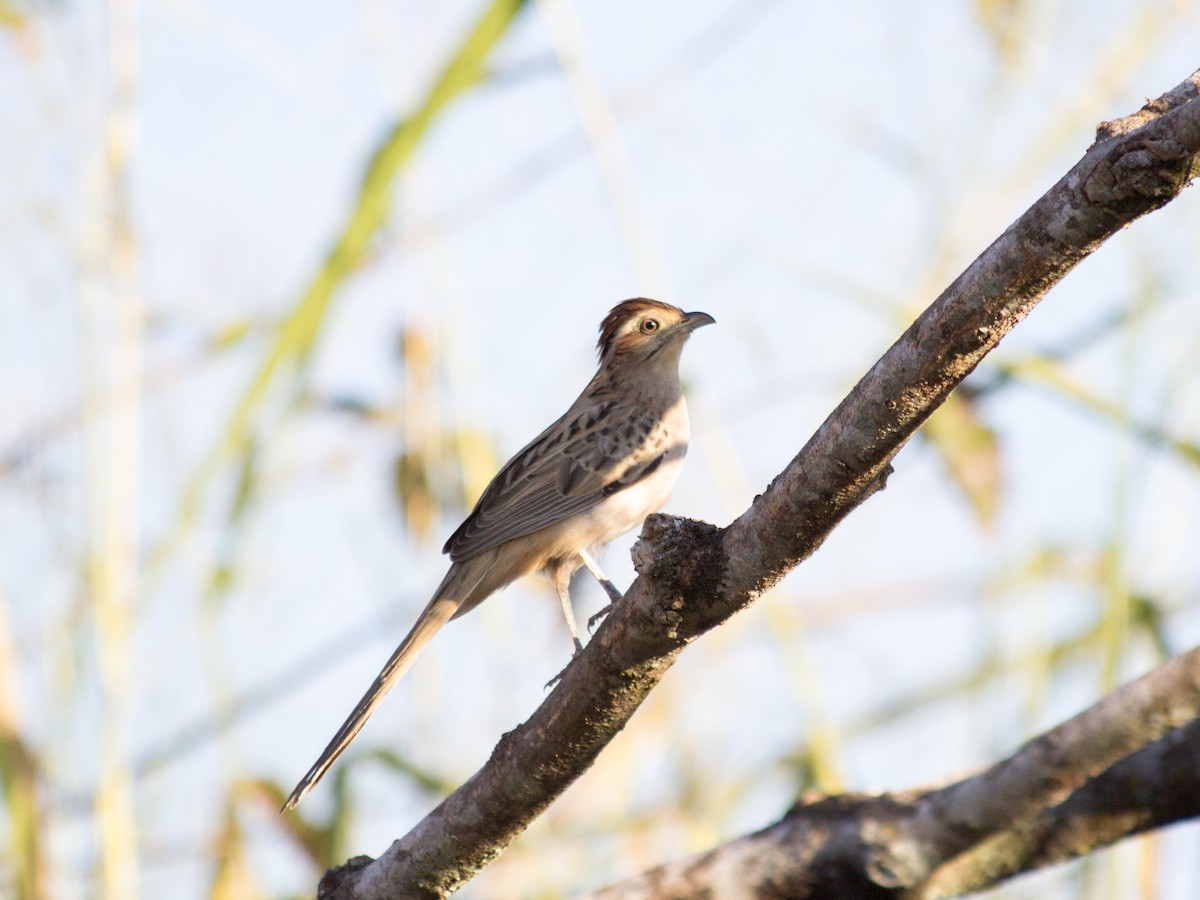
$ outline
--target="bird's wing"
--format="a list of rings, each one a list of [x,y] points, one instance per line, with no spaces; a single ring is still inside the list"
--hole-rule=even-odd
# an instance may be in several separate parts
[[[448,540],[443,550],[456,562],[468,559],[513,539],[538,530],[589,509],[611,495],[650,475],[657,467],[667,448],[665,439],[656,443],[652,435],[662,417],[626,401],[611,400],[570,410],[509,461],[486,488],[471,514]]]

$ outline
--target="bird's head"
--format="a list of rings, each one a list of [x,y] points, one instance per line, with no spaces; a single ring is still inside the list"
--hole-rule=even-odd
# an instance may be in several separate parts
[[[623,364],[665,356],[677,360],[681,347],[694,329],[716,322],[711,315],[703,312],[686,312],[670,304],[644,298],[637,298],[622,301],[610,311],[601,324],[598,344],[601,366],[619,361]]]

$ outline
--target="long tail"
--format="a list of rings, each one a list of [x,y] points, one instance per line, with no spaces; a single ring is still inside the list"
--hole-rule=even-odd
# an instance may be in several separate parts
[[[442,589],[435,595],[342,726],[331,740],[316,762],[296,786],[281,809],[281,813],[293,808],[318,782],[355,737],[386,694],[404,673],[427,643],[454,614],[461,602],[458,596],[451,597],[441,596]]]

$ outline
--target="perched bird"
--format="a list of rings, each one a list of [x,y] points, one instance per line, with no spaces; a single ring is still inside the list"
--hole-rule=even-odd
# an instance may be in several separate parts
[[[685,312],[669,304],[640,298],[623,301],[611,310],[600,325],[598,371],[567,412],[519,452],[493,478],[472,511],[443,547],[453,562],[428,605],[323,753],[290,795],[283,809],[292,809],[321,778],[356,735],[381,700],[431,638],[449,620],[462,615],[517,578],[537,570],[549,576],[557,590],[576,652],[581,649],[568,593],[570,577],[582,564],[599,580],[614,603],[622,596],[598,567],[591,553],[636,526],[665,503],[675,482],[689,443],[689,421],[678,372],[680,352],[691,331],[715,321],[705,312]]]

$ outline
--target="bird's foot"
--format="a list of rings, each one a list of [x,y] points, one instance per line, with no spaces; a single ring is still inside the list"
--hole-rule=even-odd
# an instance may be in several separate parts
[[[593,631],[599,622],[611,613],[616,606],[616,600],[610,603],[588,619],[587,624],[589,632]],[[619,594],[617,599],[620,599]]]
[[[565,667],[544,686],[544,690],[549,690],[555,686],[564,676],[572,664],[578,657],[583,650],[583,646],[578,637],[573,635],[574,650],[571,659]]]
[[[620,601],[623,596],[621,592],[610,579],[604,578],[598,580],[601,586],[609,598],[610,602],[610,607]]]

